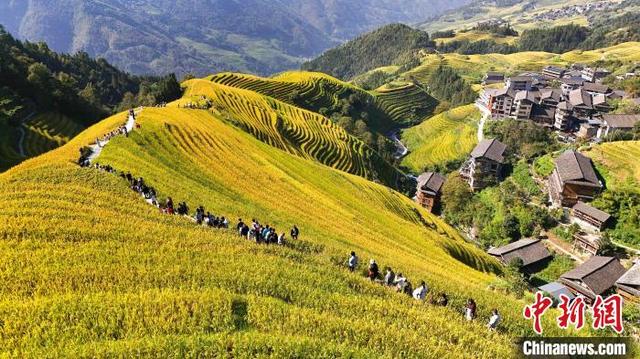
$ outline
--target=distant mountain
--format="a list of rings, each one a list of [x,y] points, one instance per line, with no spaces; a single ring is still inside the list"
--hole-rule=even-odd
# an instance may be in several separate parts
[[[391,24],[361,36],[327,52],[317,58],[302,65],[303,70],[321,72],[346,80],[350,79],[357,75],[382,66],[393,65],[401,65],[411,61],[415,52],[428,47],[432,47],[433,43],[426,32],[400,24]]]
[[[297,67],[306,59],[359,34],[390,22],[418,22],[445,11],[472,2],[468,0],[364,0],[356,2],[344,0],[136,0],[8,0],[0,3],[0,24],[20,39],[47,42],[52,49],[62,52],[85,51],[96,57],[103,57],[123,69],[136,74],[194,73],[200,75],[223,70],[230,70],[266,74]]]

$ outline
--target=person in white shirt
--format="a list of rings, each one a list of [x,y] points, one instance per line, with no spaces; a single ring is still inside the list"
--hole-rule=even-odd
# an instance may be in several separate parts
[[[394,283],[396,286],[397,292],[402,293],[404,292],[407,282],[406,278],[404,277],[402,273],[399,273],[396,277],[394,281]]]
[[[501,318],[499,314],[497,309],[493,309],[492,314],[490,318],[487,326],[490,330],[494,331],[497,327],[501,320]]]
[[[355,253],[352,250],[350,258],[348,260],[348,267],[351,272],[355,272],[354,271],[357,266],[358,262],[358,258]]]
[[[420,286],[414,290],[413,295],[414,299],[418,300],[423,301],[425,300],[428,289],[427,284],[423,281],[422,281]]]

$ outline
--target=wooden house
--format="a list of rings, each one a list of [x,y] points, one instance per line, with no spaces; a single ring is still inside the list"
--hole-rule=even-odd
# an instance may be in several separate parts
[[[496,258],[506,265],[510,264],[514,259],[518,259],[522,260],[522,269],[524,272],[533,273],[537,271],[544,263],[552,258],[551,254],[540,239],[523,239],[498,248],[491,248],[488,252],[488,254]]]
[[[604,188],[598,178],[590,158],[589,158],[574,150],[568,150],[558,157],[555,162],[555,168],[548,180],[548,185],[551,202],[557,206],[572,207],[579,201],[589,201]]]
[[[420,175],[418,179],[416,199],[419,204],[431,212],[439,205],[441,189],[446,179],[444,176],[438,173],[431,172],[427,172]]]
[[[625,269],[616,258],[612,257],[593,256],[581,265],[570,271],[561,275],[559,282],[571,290],[574,294],[584,296],[588,303],[592,303],[596,296],[603,294],[613,287],[619,279],[626,271]]]
[[[617,292],[625,298],[629,300],[640,301],[640,261],[636,261],[636,263],[625,274],[620,277],[616,283]]]
[[[506,145],[495,139],[485,139],[478,144],[472,152],[470,157],[463,166],[460,171],[461,177],[468,182],[472,189],[475,191],[497,183],[502,179],[502,172],[505,159],[505,155]]]
[[[572,207],[571,214],[575,222],[582,226],[590,226],[599,231],[605,228],[611,218],[609,214],[605,212],[595,208],[581,201],[579,201]]]

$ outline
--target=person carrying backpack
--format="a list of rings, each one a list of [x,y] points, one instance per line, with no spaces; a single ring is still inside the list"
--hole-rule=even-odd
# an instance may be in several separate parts
[[[395,275],[391,268],[387,266],[386,270],[386,274],[384,278],[384,284],[387,286],[393,286],[394,284],[395,279]]]
[[[299,235],[299,230],[297,226],[295,224],[291,230],[290,234],[293,240],[297,240]]]
[[[374,259],[371,259],[370,262],[368,273],[368,278],[372,281],[373,281],[378,278],[379,274],[379,269],[377,264]]]

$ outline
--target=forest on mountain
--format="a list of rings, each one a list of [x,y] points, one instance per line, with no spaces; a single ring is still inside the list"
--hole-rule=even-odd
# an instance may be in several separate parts
[[[267,75],[298,67],[303,61],[356,36],[391,22],[415,23],[470,2],[470,0],[405,0],[401,6],[394,0],[293,0],[287,1],[241,0],[139,0],[135,1],[119,0],[86,1],[81,0],[11,0],[0,2],[0,23],[20,40],[45,41],[54,51],[72,53],[83,51],[94,57],[102,57],[129,73],[163,75],[173,72],[180,77],[187,73],[203,76],[220,71],[236,71]]]
[[[23,111],[57,112],[74,119],[81,124],[88,125],[119,109],[123,99],[128,99],[125,107],[137,105],[148,105],[173,99],[180,96],[180,86],[173,74],[162,77],[143,77],[133,76],[116,68],[103,59],[93,59],[86,53],[82,52],[72,55],[56,53],[44,43],[31,43],[17,40],[0,26],[0,61],[2,68],[0,75],[1,106],[0,119],[6,120],[10,117],[17,121],[19,116],[8,116]]]
[[[357,75],[382,66],[391,65],[402,65],[410,61],[420,49],[433,47],[434,43],[426,32],[414,29],[406,25],[400,24],[391,24],[361,36],[343,45],[328,51],[319,57],[302,65],[302,70],[323,72],[344,80],[349,79]]]

